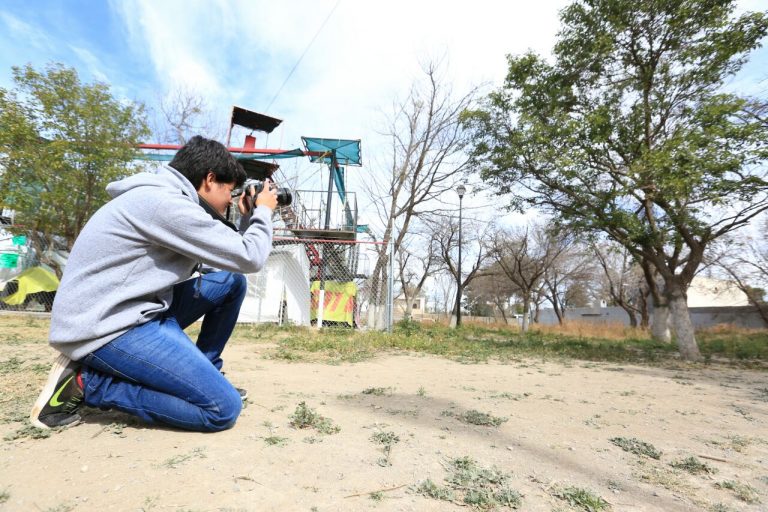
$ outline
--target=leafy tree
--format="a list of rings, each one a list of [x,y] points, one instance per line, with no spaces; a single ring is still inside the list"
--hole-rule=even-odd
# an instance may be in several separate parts
[[[518,191],[511,199],[512,208],[530,204],[557,215],[560,222],[570,229],[605,233],[662,277],[664,298],[670,306],[679,350],[686,360],[701,359],[687,308],[686,292],[709,243],[743,226],[768,207],[768,187],[764,148],[768,127],[756,117],[745,113],[751,101],[723,91],[723,82],[737,72],[768,31],[768,17],[762,13],[748,13],[733,19],[734,0],[578,0],[563,10],[553,64],[533,53],[509,57],[509,71],[504,88],[492,94],[483,108],[465,115],[474,132],[475,158],[482,167],[482,176],[502,194]]]
[[[16,211],[16,219],[20,229],[30,234],[37,250],[47,246],[55,235],[64,238],[68,250],[89,218],[108,198],[105,189],[107,183],[131,172],[130,163],[135,155],[135,145],[148,134],[142,106],[118,100],[110,93],[108,85],[102,83],[82,84],[75,70],[59,64],[49,64],[43,73],[29,66],[12,68],[15,88],[11,90],[0,89],[0,204]]]

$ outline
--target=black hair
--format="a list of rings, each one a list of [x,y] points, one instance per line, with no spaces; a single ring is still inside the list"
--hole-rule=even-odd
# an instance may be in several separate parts
[[[188,179],[197,190],[200,186],[209,172],[213,172],[218,183],[235,183],[235,187],[240,187],[246,179],[246,174],[242,166],[229,152],[223,144],[198,135],[191,138],[176,154],[169,165],[178,171]]]

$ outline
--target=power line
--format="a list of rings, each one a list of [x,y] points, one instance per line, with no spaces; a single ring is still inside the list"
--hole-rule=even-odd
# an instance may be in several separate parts
[[[275,95],[269,103],[264,112],[267,112],[279,95],[290,78],[301,62],[304,57],[307,53],[338,6],[341,0],[338,0],[327,16],[302,54],[297,61]]]

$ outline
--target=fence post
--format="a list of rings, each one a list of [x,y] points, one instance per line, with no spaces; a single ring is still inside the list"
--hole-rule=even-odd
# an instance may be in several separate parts
[[[393,326],[393,287],[394,280],[393,276],[394,272],[394,244],[392,239],[390,237],[389,244],[389,263],[388,282],[387,291],[388,295],[387,300],[387,331],[392,334]]]

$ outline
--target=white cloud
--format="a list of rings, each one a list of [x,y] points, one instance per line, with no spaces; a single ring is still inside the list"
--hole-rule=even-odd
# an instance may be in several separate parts
[[[267,113],[286,120],[282,137],[295,145],[301,134],[370,138],[381,111],[387,109],[396,94],[404,95],[413,80],[419,75],[419,61],[445,58],[448,78],[460,91],[484,81],[500,82],[505,72],[505,53],[525,51],[529,47],[547,53],[558,25],[557,11],[566,1],[547,0],[524,6],[517,2],[476,1],[470,8],[459,2],[417,2],[401,0],[386,2],[358,2],[327,0],[282,2],[151,2],[147,0],[132,0],[112,4],[125,20],[132,42],[146,47],[152,64],[164,88],[177,83],[191,84],[226,113],[232,103],[263,112],[305,50],[305,56]],[[317,31],[335,6],[334,12],[318,35]],[[307,46],[317,33],[317,38],[307,51]]]
[[[44,31],[6,12],[0,12],[0,19],[7,28],[11,36],[18,41],[24,41],[24,44],[29,45],[38,50],[49,51],[54,47],[53,43]]]
[[[78,46],[69,45],[70,50],[85,64],[91,76],[101,82],[109,84],[110,80],[109,79],[103,70],[103,66],[100,60],[93,53],[86,49]]]

